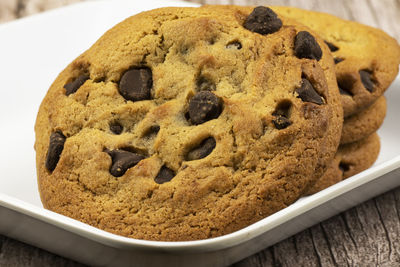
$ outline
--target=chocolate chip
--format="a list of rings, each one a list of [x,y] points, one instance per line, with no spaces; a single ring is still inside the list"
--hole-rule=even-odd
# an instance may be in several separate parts
[[[351,92],[350,92],[339,86],[338,89],[339,87],[339,91],[341,95],[345,95],[352,96]]]
[[[259,33],[264,35],[273,33],[279,30],[282,26],[282,21],[278,18],[276,13],[269,8],[262,6],[257,6],[246,19],[243,26],[247,29],[253,32]]]
[[[215,36],[211,38],[208,40],[208,42],[210,45],[214,45],[216,42],[217,37]]]
[[[360,70],[359,72],[361,80],[362,83],[367,90],[372,93],[374,90],[374,84],[372,80],[372,73],[367,70]]]
[[[287,118],[281,115],[275,115],[275,119],[272,120],[273,123],[276,128],[280,130],[286,128],[291,125],[291,121]]]
[[[231,49],[236,49],[238,50],[242,48],[242,44],[238,41],[234,41],[229,43],[226,45],[226,48]]]
[[[319,45],[315,39],[309,32],[305,31],[301,31],[299,32],[298,32],[295,38],[294,49],[296,57],[301,58],[315,59],[318,61],[321,59],[322,55],[322,51]]]
[[[71,82],[64,85],[64,87],[66,90],[66,94],[67,96],[76,92],[89,78],[89,76],[85,75],[81,75]]]
[[[341,162],[340,161],[339,168],[342,172],[345,172],[349,170],[350,168],[350,167],[347,163]]]
[[[150,127],[149,132],[152,134],[157,134],[159,132],[160,128],[160,126],[158,125],[154,125]]]
[[[222,107],[221,100],[217,96],[212,93],[208,91],[202,91],[197,93],[190,99],[189,106],[189,115],[190,119],[193,124],[200,124],[210,120],[218,117],[222,111]]]
[[[162,166],[159,172],[155,178],[154,181],[159,184],[163,184],[163,183],[171,181],[174,176],[175,176],[175,172],[167,167],[163,166]]]
[[[127,170],[128,169],[134,166],[138,163],[145,158],[144,156],[133,152],[122,150],[104,150],[111,156],[112,160],[112,164],[110,168],[110,172],[113,176],[118,177],[124,175]]]
[[[112,133],[113,131],[113,133],[118,135],[122,133],[123,129],[123,127],[119,122],[115,121],[110,124],[110,129]]]
[[[185,112],[185,114],[184,115],[186,120],[189,121],[190,121],[190,117],[189,112]]]
[[[216,142],[214,138],[212,137],[208,137],[201,142],[199,146],[193,149],[187,154],[186,159],[188,161],[200,159],[206,157],[212,152],[216,145]]]
[[[337,81],[340,93],[343,95],[346,95],[353,96],[352,90],[356,82],[356,78],[353,74],[349,73],[345,74],[344,74],[337,77]]]
[[[126,100],[137,101],[150,99],[150,92],[153,84],[152,77],[152,71],[148,68],[134,68],[125,72],[122,77],[119,84],[119,92]]]
[[[215,91],[216,89],[216,87],[214,83],[208,79],[203,76],[202,76],[200,77],[199,77],[196,84],[197,86],[197,91]]]
[[[338,47],[331,43],[326,41],[323,41],[326,43],[332,53],[333,52],[337,51],[340,49]]]
[[[337,64],[343,61],[345,59],[341,58],[334,58],[334,63]]]
[[[298,93],[298,97],[301,98],[302,101],[307,102],[311,102],[319,105],[323,104],[323,102],[322,98],[317,92],[310,82],[307,79],[303,78],[302,81],[301,87],[295,89],[297,90],[294,90]]]
[[[272,121],[276,129],[282,129],[286,128],[292,124],[292,123],[289,119],[290,109],[292,105],[292,103],[288,100],[287,100],[280,101],[275,110],[272,114],[275,118]]]
[[[143,136],[148,137],[154,137],[159,132],[160,128],[160,126],[158,125],[153,125],[147,129],[143,135]]]
[[[60,132],[55,132],[51,134],[50,138],[50,142],[48,150],[46,157],[45,167],[51,172],[55,169],[58,162],[60,158],[60,156],[63,150],[66,137]]]

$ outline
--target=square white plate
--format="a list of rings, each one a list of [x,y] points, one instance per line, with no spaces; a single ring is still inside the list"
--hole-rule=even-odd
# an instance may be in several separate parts
[[[400,77],[396,80],[386,94],[388,101],[388,110],[385,122],[379,133],[382,145],[380,155],[374,167],[310,197],[304,198],[287,208],[246,228],[231,234],[213,239],[185,242],[160,242],[137,240],[114,235],[52,212],[43,209],[39,197],[36,180],[33,127],[39,105],[51,83],[64,67],[99,38],[106,30],[125,18],[141,11],[163,6],[195,6],[195,4],[173,1],[149,0],[144,2],[117,0],[119,1],[92,1],[74,5],[6,24],[0,25],[0,83],[1,87],[0,110],[0,120],[2,129],[0,163],[1,176],[0,181],[0,233],[90,265],[112,266],[148,266],[157,265],[186,266],[218,266],[233,263],[335,214],[383,192],[400,185],[400,125],[397,114],[400,114]]]

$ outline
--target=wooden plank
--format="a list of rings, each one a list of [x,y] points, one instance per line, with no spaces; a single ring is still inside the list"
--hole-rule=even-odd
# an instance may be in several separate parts
[[[268,267],[273,266],[400,266],[400,225],[399,221],[400,187],[369,201],[338,215],[333,217],[302,232],[233,265],[237,267],[256,266]]]
[[[50,266],[61,266],[78,267],[85,266],[81,264],[40,249],[6,237],[1,235],[0,236],[0,266],[39,266],[43,267]]]

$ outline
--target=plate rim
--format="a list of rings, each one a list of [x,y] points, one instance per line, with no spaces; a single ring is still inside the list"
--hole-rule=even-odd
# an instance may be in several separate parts
[[[151,250],[160,249],[164,251],[187,251],[196,252],[208,250],[213,251],[228,248],[250,240],[261,235],[290,220],[329,201],[358,187],[377,179],[390,172],[400,168],[400,154],[390,160],[381,163],[315,194],[304,198],[281,210],[263,219],[244,228],[229,234],[213,238],[200,240],[188,241],[154,241],[137,239],[125,237],[110,233],[68,217],[34,205],[19,199],[0,193],[0,206],[7,208],[74,233],[97,242],[117,248],[130,249],[136,249],[138,248]]]

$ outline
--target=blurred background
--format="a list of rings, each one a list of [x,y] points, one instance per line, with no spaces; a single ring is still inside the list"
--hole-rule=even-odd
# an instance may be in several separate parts
[[[276,5],[295,6],[307,9],[328,12],[339,17],[360,22],[365,24],[383,29],[388,33],[400,41],[400,0],[308,0],[191,0],[188,2],[194,2],[202,4],[224,4],[247,5]],[[8,21],[47,10],[83,1],[94,1],[92,0],[0,0],[0,23]]]

